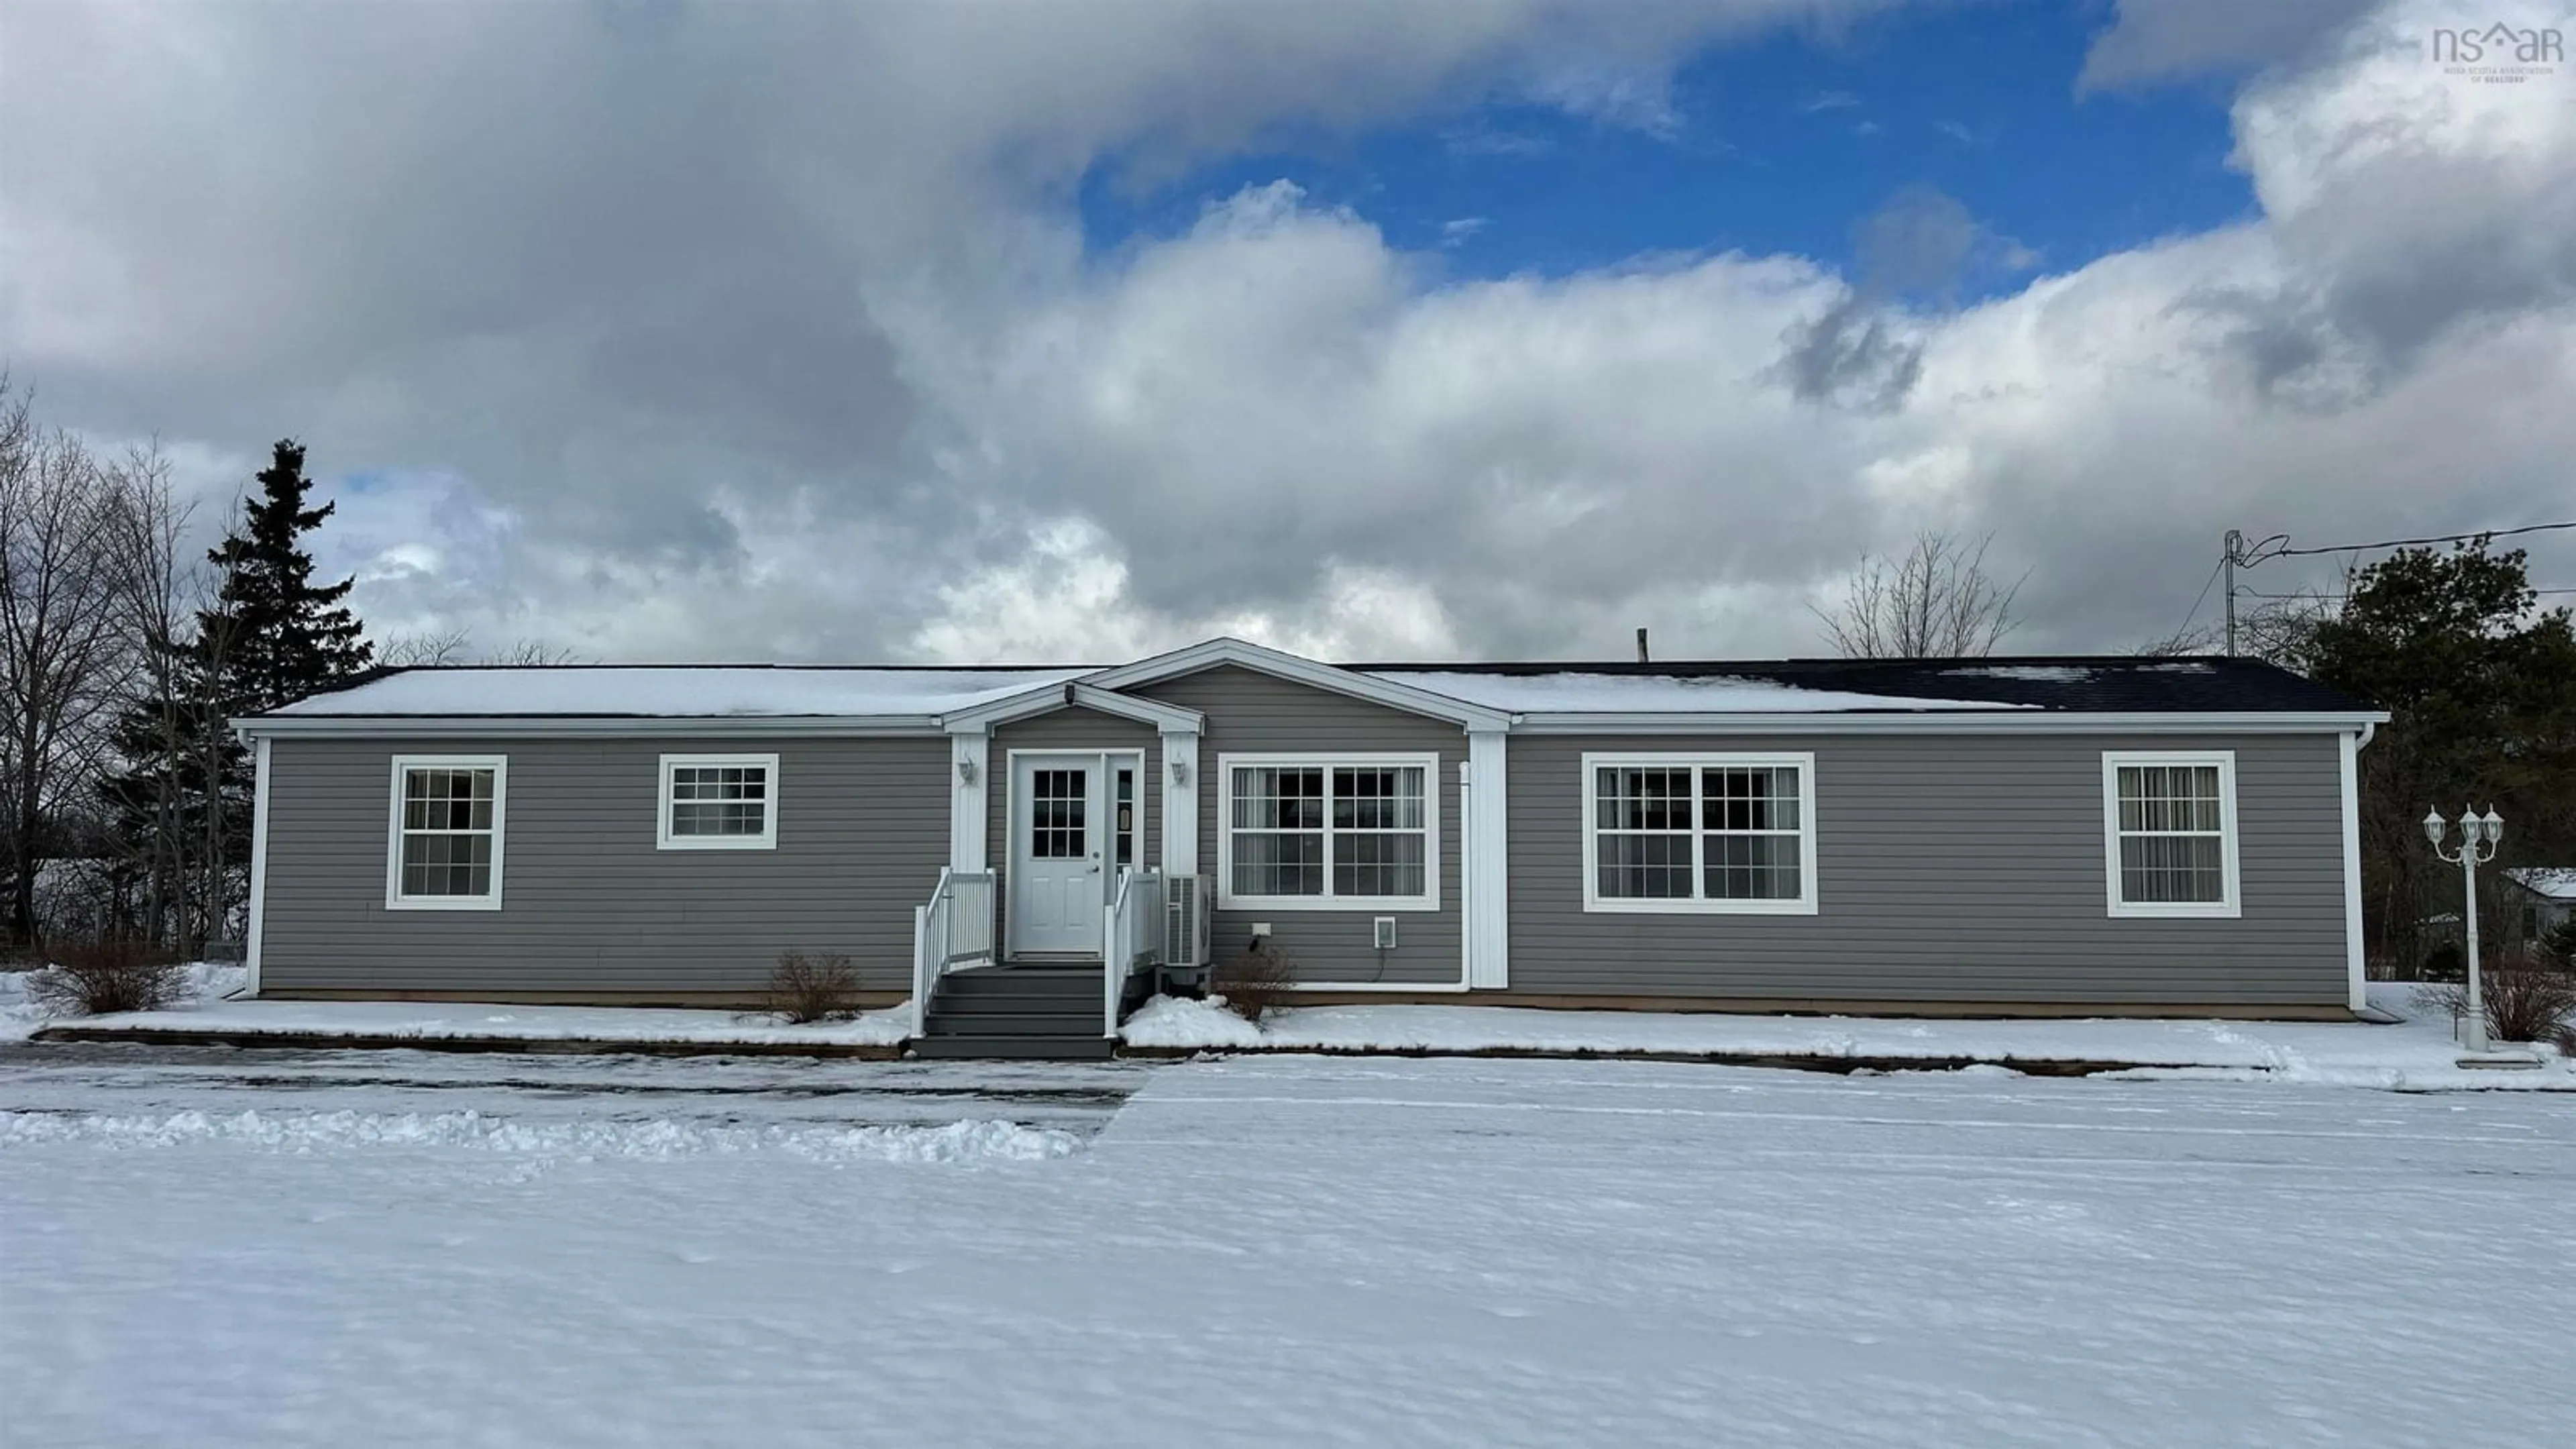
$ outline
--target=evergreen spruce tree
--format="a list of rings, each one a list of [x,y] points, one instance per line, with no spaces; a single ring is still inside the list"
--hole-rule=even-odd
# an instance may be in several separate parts
[[[355,579],[317,585],[312,580],[313,561],[300,545],[302,537],[329,518],[337,505],[305,506],[311,482],[303,474],[305,450],[289,439],[275,443],[272,464],[257,476],[261,495],[247,500],[241,525],[208,555],[224,577],[216,608],[201,615],[199,636],[230,641],[219,667],[226,708],[237,715],[273,710],[344,681],[367,668],[373,656],[359,620],[345,604]]]
[[[133,894],[153,936],[172,930],[192,946],[225,929],[235,872],[246,866],[254,784],[249,754],[229,732],[230,718],[272,710],[347,680],[369,667],[373,652],[346,601],[355,579],[317,585],[302,539],[331,516],[334,506],[308,507],[303,447],[281,440],[236,525],[207,556],[220,572],[221,586],[213,606],[198,611],[192,639],[153,641],[156,688],[118,718],[113,744],[130,767],[100,785],[134,865]]]

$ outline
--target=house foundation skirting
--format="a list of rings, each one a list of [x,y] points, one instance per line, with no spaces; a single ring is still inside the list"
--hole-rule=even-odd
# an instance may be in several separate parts
[[[1495,991],[1410,993],[1400,991],[1338,992],[1319,986],[1298,991],[1288,1007],[1413,1005],[1514,1007],[1555,1010],[1633,1011],[1708,1014],[2014,1019],[2163,1018],[2268,1021],[2352,1021],[2355,1013],[2342,1004],[2272,1004],[2023,1002],[1786,998],[1711,998],[1625,995],[1576,995]]]

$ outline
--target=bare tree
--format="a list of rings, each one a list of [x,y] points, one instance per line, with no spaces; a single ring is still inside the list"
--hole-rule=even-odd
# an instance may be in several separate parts
[[[1815,609],[1838,653],[1854,658],[1944,658],[1985,656],[2018,624],[2013,605],[2026,576],[2005,587],[1986,571],[1985,560],[1993,535],[1972,542],[1941,530],[1919,533],[1910,551],[1901,560],[1865,555],[1840,608],[1831,614]]]
[[[535,639],[521,638],[507,647],[475,656],[469,630],[461,627],[392,636],[375,647],[376,662],[394,667],[432,667],[474,665],[505,666],[561,665],[579,661],[577,651],[557,648]]]
[[[375,661],[384,666],[406,668],[448,666],[463,662],[470,646],[470,633],[462,627],[390,636],[376,646]]]
[[[118,518],[114,484],[75,436],[34,424],[25,395],[0,395],[0,729],[7,733],[6,778],[0,778],[0,854],[10,871],[2,924],[11,940],[29,943],[38,937],[37,884],[57,816],[77,797],[84,803],[103,757],[122,642],[119,581],[114,561]]]

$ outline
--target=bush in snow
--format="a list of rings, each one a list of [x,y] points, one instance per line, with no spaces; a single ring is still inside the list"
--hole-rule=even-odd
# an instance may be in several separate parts
[[[2481,996],[2490,1036],[2498,1041],[2554,1044],[2570,1055],[2576,1055],[2576,972],[2545,966],[2513,966],[2488,969],[2482,973]],[[2424,990],[2424,997],[2457,1019],[2467,1012],[2466,986],[2443,986]]]
[[[158,1009],[188,994],[186,969],[167,954],[131,940],[101,940],[54,943],[46,949],[51,965],[26,977],[27,996],[50,1012],[93,1015]]]
[[[1211,983],[1212,994],[1222,998],[1224,1006],[1249,1021],[1258,1023],[1266,1013],[1286,1004],[1295,980],[1294,960],[1285,952],[1258,942],[1233,959],[1214,968]]]
[[[797,949],[782,953],[769,980],[768,994],[771,1010],[795,1024],[847,1019],[856,1014],[859,980],[850,958],[843,953],[811,954]]]

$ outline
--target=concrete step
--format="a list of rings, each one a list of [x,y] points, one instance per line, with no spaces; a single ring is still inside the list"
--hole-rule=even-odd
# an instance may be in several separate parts
[[[938,1000],[1058,1000],[1099,999],[1103,989],[1102,977],[1097,971],[1081,976],[1048,976],[1013,979],[1006,975],[959,974],[943,978],[938,985]]]
[[[977,1036],[1001,1036],[1068,1037],[1099,1034],[1103,1014],[1097,1003],[1088,1012],[990,1012],[956,1013],[943,1009],[933,1014],[926,1027],[927,1035],[935,1037]]]
[[[1104,1060],[1114,1056],[1114,1042],[1095,1034],[1090,1036],[931,1036],[912,1042],[908,1053],[915,1058],[937,1059]]]

